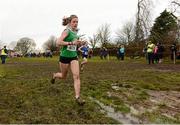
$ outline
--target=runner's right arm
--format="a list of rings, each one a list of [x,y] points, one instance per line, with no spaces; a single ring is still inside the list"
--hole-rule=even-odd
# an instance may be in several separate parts
[[[68,35],[66,31],[63,31],[60,37],[58,38],[57,43],[58,46],[62,46],[73,45],[77,45],[81,43],[81,41],[77,40],[70,42],[65,42],[64,40],[67,36]]]

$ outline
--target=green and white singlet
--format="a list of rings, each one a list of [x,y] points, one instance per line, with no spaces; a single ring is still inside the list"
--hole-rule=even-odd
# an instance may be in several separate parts
[[[65,57],[70,58],[77,57],[77,45],[66,45],[68,46],[63,46],[60,52],[60,57]],[[70,28],[68,28],[64,30],[66,31],[68,35],[67,36],[64,40],[66,42],[72,42],[78,39],[78,37],[77,32],[72,31]]]

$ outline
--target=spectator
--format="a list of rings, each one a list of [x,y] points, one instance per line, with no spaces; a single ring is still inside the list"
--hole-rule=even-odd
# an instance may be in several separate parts
[[[158,49],[158,45],[159,44],[155,45],[153,52],[153,59],[154,63],[158,64],[159,62]]]
[[[124,60],[125,50],[124,45],[121,45],[120,49],[119,50],[119,55],[121,60]]]
[[[100,58],[103,59],[103,48],[100,48]]]
[[[176,57],[177,51],[176,43],[173,43],[170,48],[171,52],[171,58],[172,62]]]
[[[159,63],[162,63],[163,59],[164,46],[159,42],[157,45],[158,47],[158,51],[157,54],[158,52]]]
[[[108,52],[107,48],[103,47],[103,55],[104,59],[107,59],[108,53]]]
[[[155,45],[150,41],[149,41],[147,46],[147,50],[148,60],[148,64],[149,64],[153,63],[151,64],[155,63],[153,61],[153,53]]]
[[[6,60],[8,52],[6,48],[6,46],[3,46],[5,47],[1,49],[1,58],[2,64],[5,64],[6,62]]]
[[[91,49],[89,49],[88,56],[90,59],[92,58],[93,54],[93,50]]]

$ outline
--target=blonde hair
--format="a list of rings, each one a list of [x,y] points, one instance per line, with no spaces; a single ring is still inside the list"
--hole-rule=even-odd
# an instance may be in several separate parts
[[[65,26],[70,23],[72,19],[77,18],[79,18],[75,15],[71,15],[70,17],[63,18],[62,25]]]

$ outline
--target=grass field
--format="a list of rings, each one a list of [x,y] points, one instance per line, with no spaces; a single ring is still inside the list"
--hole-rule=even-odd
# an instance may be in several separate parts
[[[6,65],[0,65],[0,123],[12,123],[16,124],[25,123],[29,124],[32,123],[52,123],[50,124],[59,123],[98,123],[96,124],[105,123],[156,123],[180,123],[180,61],[175,65],[165,60],[164,64],[147,65],[144,59],[133,60],[127,59],[124,61],[119,61],[114,58],[110,58],[110,60],[101,60],[98,58],[91,59],[85,69],[80,75],[81,79],[81,93],[86,102],[85,106],[78,106],[74,100],[74,95],[73,80],[70,71],[66,80],[57,80],[55,84],[50,83],[51,74],[58,71],[58,57],[54,57],[52,58],[16,58],[8,59]]]

